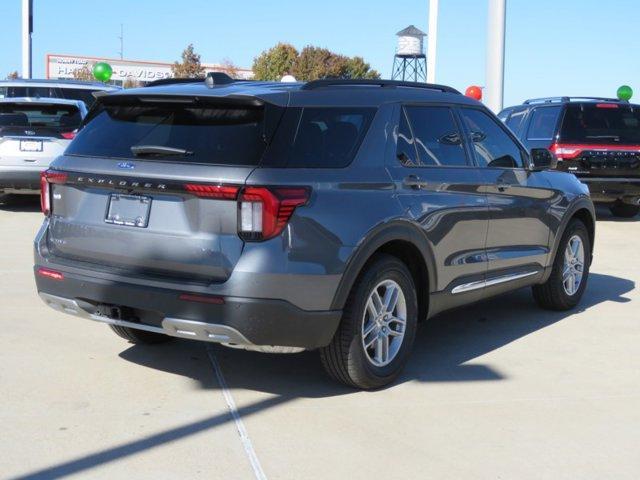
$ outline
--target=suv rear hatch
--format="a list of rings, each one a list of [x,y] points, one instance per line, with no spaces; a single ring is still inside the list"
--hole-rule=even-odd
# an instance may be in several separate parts
[[[623,103],[594,102],[592,103],[572,103],[567,105],[559,132],[559,138],[551,148],[560,161],[558,168],[580,175],[599,177],[640,177],[640,106]]]
[[[103,97],[65,154],[54,166],[63,173],[49,172],[49,188],[43,195],[43,209],[52,209],[47,241],[49,251],[56,256],[74,262],[92,263],[96,269],[113,270],[130,275],[173,277],[204,283],[225,281],[230,275],[241,254],[244,243],[238,232],[238,195],[247,178],[259,163],[283,109],[251,98],[144,97],[120,96]]]
[[[8,167],[38,166],[46,168],[52,159],[62,154],[80,123],[82,119],[81,113],[76,105],[66,104],[27,101],[18,101],[12,102],[2,101],[0,105],[0,165]]]

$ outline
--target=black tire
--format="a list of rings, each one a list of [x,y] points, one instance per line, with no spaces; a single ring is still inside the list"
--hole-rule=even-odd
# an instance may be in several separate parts
[[[406,265],[394,256],[383,254],[375,256],[361,274],[352,289],[346,302],[341,322],[330,344],[320,350],[321,360],[327,372],[336,380],[346,385],[363,389],[379,388],[392,382],[399,374],[406,363],[414,342],[418,316],[417,296],[412,276]],[[404,294],[406,310],[406,321],[404,335],[397,351],[391,362],[383,366],[376,366],[369,360],[362,342],[362,329],[367,302],[375,287],[385,280],[390,280],[396,283]]]
[[[633,218],[640,213],[640,206],[628,204],[620,202],[615,202],[610,208],[611,213],[616,217],[627,218]]]
[[[115,325],[108,325],[113,331],[117,335],[133,344],[152,344],[163,343],[172,340],[171,336],[153,332]]]
[[[559,311],[564,311],[572,309],[578,304],[586,288],[587,284],[591,259],[591,248],[589,234],[586,227],[583,222],[577,219],[572,219],[564,232],[555,257],[551,274],[547,281],[543,284],[533,286],[533,295],[535,300],[539,306],[545,309]],[[569,241],[574,235],[578,235],[582,242],[584,250],[584,263],[581,282],[577,290],[573,295],[569,295],[565,290],[563,283],[563,273],[565,253],[566,248]]]

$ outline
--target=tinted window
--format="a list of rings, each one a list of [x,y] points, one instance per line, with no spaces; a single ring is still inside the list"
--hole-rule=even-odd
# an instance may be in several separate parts
[[[514,111],[506,121],[506,125],[515,133],[518,133],[527,114],[527,110]]]
[[[81,115],[77,107],[72,105],[58,105],[26,104],[0,103],[0,127],[7,126],[34,127],[61,127],[64,129],[73,130],[77,128],[81,121]]]
[[[553,138],[558,117],[561,110],[561,106],[555,106],[553,107],[539,107],[534,109],[528,130],[527,139],[532,140],[549,140]]]
[[[397,145],[396,154],[397,158],[403,166],[410,167],[414,167],[419,165],[417,153],[415,145],[415,140],[407,119],[406,113],[403,108],[400,113],[400,119],[397,134]]]
[[[25,97],[48,98],[58,98],[57,88],[53,87],[42,87],[20,86],[12,87],[14,86],[9,86],[5,87],[0,87],[0,97]]]
[[[87,108],[91,107],[95,101],[95,98],[92,93],[100,90],[94,90],[74,88],[61,88],[60,91],[63,98],[83,101],[86,104]]]
[[[600,104],[567,104],[560,132],[560,137],[563,142],[571,143],[640,144],[640,107],[633,105],[602,103]]]
[[[462,139],[451,110],[446,107],[431,107],[411,106],[405,108],[415,139],[415,145],[418,152],[418,161],[420,166],[454,166],[467,165]]]
[[[156,103],[150,104],[133,103],[101,106],[93,115],[91,119],[80,131],[66,152],[71,155],[106,157],[133,158],[132,146],[156,146],[183,149],[188,152],[183,155],[173,155],[151,154],[153,159],[229,165],[258,165],[266,147],[267,133],[264,120],[266,108],[278,109],[275,107],[260,107],[201,105],[186,104],[182,105]]]
[[[522,167],[522,154],[518,145],[513,141],[496,120],[483,111],[474,109],[461,109],[461,114],[463,118],[470,135],[470,141],[473,145],[477,160],[480,166],[496,167],[503,168],[511,168]]]
[[[353,159],[368,129],[376,110],[375,108],[348,107],[333,108],[329,107],[306,107],[304,108],[287,108],[270,147],[265,158],[265,165],[299,168],[339,168],[347,166]]]

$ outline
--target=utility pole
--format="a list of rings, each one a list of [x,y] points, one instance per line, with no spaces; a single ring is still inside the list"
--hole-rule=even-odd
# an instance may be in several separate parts
[[[26,79],[30,79],[32,75],[32,40],[31,38],[33,30],[33,0],[22,0],[22,77]]]
[[[118,51],[121,60],[123,59],[124,49],[124,39],[123,28],[123,24],[121,24],[120,27],[120,36],[118,37],[120,41],[120,48],[119,53]]]
[[[488,0],[488,29],[486,63],[485,96],[485,104],[497,114],[503,107],[504,83],[505,30],[506,20],[506,0]]]
[[[428,34],[427,41],[428,41],[427,50],[427,66],[426,79],[427,83],[435,83],[436,52],[438,13],[438,4],[439,0],[429,0]]]

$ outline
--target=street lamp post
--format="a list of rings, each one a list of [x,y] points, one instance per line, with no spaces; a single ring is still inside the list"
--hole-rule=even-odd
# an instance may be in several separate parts
[[[33,0],[22,0],[22,77],[26,79],[30,79],[32,75],[32,52],[31,37],[33,30]]]
[[[427,66],[426,79],[427,83],[435,83],[436,52],[438,13],[438,4],[439,0],[429,0],[428,32],[427,43]]]
[[[506,5],[506,0],[488,0],[488,29],[486,63],[486,82],[484,96],[486,105],[496,113],[503,109],[504,65],[505,41]]]

